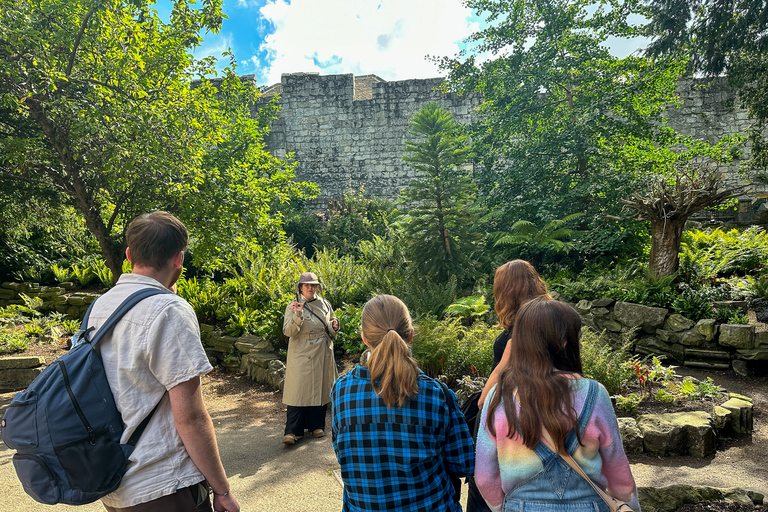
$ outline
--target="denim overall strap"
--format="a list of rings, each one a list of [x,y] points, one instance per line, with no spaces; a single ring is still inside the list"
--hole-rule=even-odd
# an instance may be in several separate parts
[[[588,379],[588,390],[582,410],[579,416],[577,424],[578,426],[579,437],[577,439],[576,432],[572,429],[567,435],[565,441],[565,447],[567,452],[572,455],[578,447],[578,440],[584,433],[591,417],[594,406],[597,398],[598,384],[595,380]]]

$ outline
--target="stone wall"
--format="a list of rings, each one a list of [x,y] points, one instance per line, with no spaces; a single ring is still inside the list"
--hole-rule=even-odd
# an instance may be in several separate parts
[[[388,82],[374,75],[356,77],[351,74],[322,76],[309,73],[283,74],[280,86],[274,86],[265,92],[265,99],[269,99],[272,93],[280,94],[281,112],[267,141],[269,150],[280,157],[292,152],[299,164],[296,174],[298,180],[316,182],[322,190],[316,204],[325,205],[330,198],[339,198],[347,191],[364,187],[367,193],[378,196],[393,197],[416,177],[416,173],[402,163],[402,152],[409,128],[408,121],[426,102],[436,101],[453,113],[459,122],[468,122],[480,99],[478,95],[462,96],[435,91],[443,79],[411,80]]]
[[[22,294],[32,298],[40,298],[43,302],[39,310],[44,313],[56,311],[65,314],[70,318],[81,320],[90,305],[100,294],[95,293],[71,291],[74,285],[70,283],[63,283],[59,286],[41,286],[37,283],[26,283],[5,282],[0,285],[0,307],[6,307],[10,305],[24,305]]]
[[[407,136],[409,119],[428,101],[437,101],[454,114],[459,122],[468,122],[482,99],[478,94],[462,96],[435,91],[443,79],[419,79],[388,82],[374,75],[356,77],[351,74],[322,76],[316,73],[283,74],[281,82],[264,91],[264,101],[280,94],[281,111],[267,142],[268,148],[273,154],[283,156],[292,152],[299,165],[296,175],[299,180],[312,181],[320,186],[322,192],[315,204],[324,205],[332,198],[339,198],[344,192],[364,186],[367,193],[380,196],[393,197],[416,176],[413,170],[402,163],[402,152]],[[668,110],[669,125],[686,135],[715,142],[725,135],[745,132],[750,124],[745,111],[732,105],[734,96],[722,80],[706,88],[702,80],[690,79],[680,81],[678,89],[682,102],[680,106]],[[737,161],[722,168],[733,182],[739,181]],[[748,194],[751,198],[768,190],[766,186],[757,186]],[[745,203],[743,213],[749,208]]]
[[[634,331],[637,339],[634,349],[637,355],[664,355],[666,363],[716,370],[732,369],[743,376],[765,368],[768,360],[768,332],[756,332],[755,325],[733,325],[717,323],[714,319],[703,319],[695,322],[678,314],[670,314],[667,309],[616,301],[608,298],[591,301],[583,300],[574,305],[582,318],[584,324],[592,329],[616,338]],[[726,306],[746,308],[746,304],[730,303]]]

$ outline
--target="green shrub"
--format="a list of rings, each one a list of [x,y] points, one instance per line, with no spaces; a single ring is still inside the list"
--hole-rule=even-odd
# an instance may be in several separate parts
[[[45,327],[36,323],[32,323],[28,324],[24,324],[24,328],[27,336],[31,338],[34,337],[39,337],[45,331]]]
[[[685,395],[694,400],[705,399],[714,399],[718,398],[722,395],[717,385],[713,381],[709,376],[705,381],[700,381],[697,383],[685,379],[681,385],[681,390]]]
[[[98,278],[102,285],[106,288],[110,288],[114,285],[112,273],[102,258],[96,258],[93,262],[91,266],[92,271]]]
[[[65,334],[69,335],[73,335],[79,330],[81,325],[81,321],[72,319],[73,320],[64,320],[61,324]]]
[[[443,375],[447,376],[447,382],[450,386],[464,375],[486,376],[490,374],[493,358],[493,343],[499,332],[497,328],[493,328],[482,322],[478,322],[470,327],[463,326],[458,319],[434,320],[429,317],[417,320],[412,347],[413,354],[423,372],[432,377]]]
[[[710,318],[714,317],[714,311],[711,300],[707,295],[706,290],[696,290],[684,283],[679,286],[679,295],[673,300],[672,305],[673,309],[678,313],[692,320],[697,321],[706,318]]]
[[[459,299],[444,310],[444,314],[448,316],[456,316],[466,325],[471,325],[478,319],[487,313],[489,309],[488,303],[486,304],[484,296],[472,295],[474,296],[464,297]]]
[[[354,305],[346,305],[335,310],[335,314],[339,321],[339,325],[340,329],[334,342],[334,348],[337,353],[350,353],[355,354],[365,351],[366,347],[361,338],[361,316],[363,307]]]
[[[632,393],[626,396],[620,395],[615,395],[616,405],[619,409],[629,412],[633,412],[636,411],[642,399],[637,393]]]
[[[596,333],[585,326],[582,330],[581,343],[582,343],[581,352],[583,374],[587,377],[594,379],[603,384],[611,395],[619,393],[633,377],[634,373],[626,364],[630,358],[628,354],[628,345],[618,349],[612,348],[601,334]]]
[[[28,343],[27,338],[23,332],[0,332],[0,353],[11,353],[25,351],[28,347]]]

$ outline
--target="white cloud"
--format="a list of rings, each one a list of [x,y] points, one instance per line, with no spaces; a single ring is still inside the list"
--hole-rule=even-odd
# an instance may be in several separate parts
[[[477,24],[469,21],[471,13],[459,0],[299,0],[270,0],[260,11],[262,16],[274,25],[274,32],[266,36],[261,49],[269,53],[269,65],[263,72],[268,84],[279,82],[281,73],[303,72],[375,74],[389,80],[436,77],[440,74],[436,66],[425,59],[425,55],[452,56],[457,53],[461,40],[477,30]]]

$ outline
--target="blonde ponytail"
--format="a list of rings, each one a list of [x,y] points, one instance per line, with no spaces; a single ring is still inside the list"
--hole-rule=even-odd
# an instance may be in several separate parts
[[[382,399],[387,407],[403,406],[408,398],[414,398],[418,393],[418,367],[416,361],[411,357],[409,347],[405,340],[409,338],[412,332],[411,318],[406,306],[398,298],[391,295],[379,295],[370,300],[365,306],[361,318],[363,336],[371,348],[371,354],[367,363],[371,376],[373,389]]]

